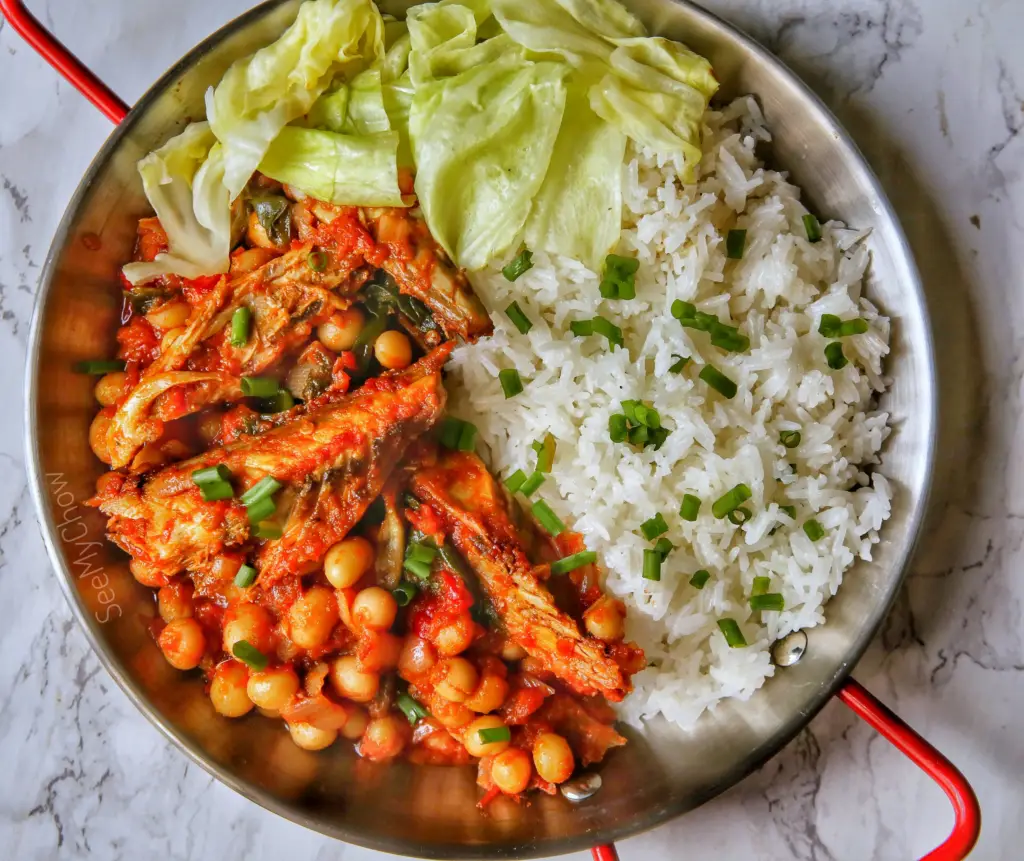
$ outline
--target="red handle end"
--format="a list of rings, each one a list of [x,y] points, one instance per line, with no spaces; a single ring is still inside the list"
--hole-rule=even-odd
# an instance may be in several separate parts
[[[961,861],[966,858],[978,840],[981,824],[981,810],[974,791],[961,772],[937,750],[855,680],[848,679],[837,695],[845,704],[908,757],[941,787],[953,804],[955,815],[954,828],[945,842],[925,856],[921,861]]]
[[[619,861],[619,856],[613,844],[597,846],[592,848],[592,853],[593,861]]]
[[[0,10],[13,28],[49,63],[113,122],[118,125],[130,111],[128,105],[122,100],[50,33],[36,19],[24,6],[23,0],[0,0]]]

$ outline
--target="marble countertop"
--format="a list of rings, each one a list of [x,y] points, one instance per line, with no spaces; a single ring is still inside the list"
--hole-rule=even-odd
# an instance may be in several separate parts
[[[855,675],[949,756],[976,787],[985,816],[981,840],[972,859],[1009,859],[1024,845],[1024,553],[1024,425],[1020,424],[1024,342],[1024,125],[1024,4],[1012,0],[704,0],[709,7],[767,44],[816,89],[849,129],[880,177],[904,223],[933,300],[943,398],[940,469],[926,538],[897,606]],[[384,856],[328,840],[264,811],[217,783],[173,748],[131,705],[102,669],[70,615],[46,557],[26,485],[20,409],[26,343],[38,272],[63,209],[109,129],[108,122],[40,60],[5,23],[0,22],[0,355],[0,399],[10,416],[0,426],[0,843],[7,859],[110,859],[126,857],[245,861],[288,857],[363,861]],[[953,817],[940,790],[844,708],[833,702],[795,741],[758,773],[695,813],[619,845],[623,860],[678,857],[683,844],[688,858],[825,861],[919,858],[946,834]],[[250,5],[246,0],[181,0],[169,8],[146,0],[35,1],[30,4],[47,24],[129,102],[193,44]]]

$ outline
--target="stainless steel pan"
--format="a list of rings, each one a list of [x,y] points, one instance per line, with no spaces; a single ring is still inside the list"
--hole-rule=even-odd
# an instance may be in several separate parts
[[[203,111],[203,94],[235,60],[276,38],[296,14],[297,0],[273,0],[258,6],[201,43],[165,74],[131,110],[45,31],[17,0],[0,0],[8,21],[118,125],[87,171],[57,231],[40,280],[28,358],[26,428],[30,481],[49,552],[71,606],[108,671],[154,724],[193,759],[236,791],[291,820],[345,841],[391,852],[428,857],[533,857],[592,847],[597,858],[615,857],[609,844],[691,810],[741,779],[781,749],[835,694],[940,782],[957,809],[954,832],[928,859],[961,859],[976,841],[980,817],[974,793],[953,766],[848,676],[885,616],[903,578],[922,521],[933,463],[936,421],[936,388],[932,338],[919,276],[899,224],[881,188],[843,129],[804,84],[755,42],[697,6],[671,0],[633,0],[628,4],[656,32],[680,39],[711,59],[722,85],[722,98],[750,92],[759,98],[774,134],[772,160],[792,173],[816,212],[871,231],[869,293],[893,319],[894,347],[887,370],[895,382],[882,400],[896,430],[886,447],[882,469],[896,487],[893,511],[872,564],[858,563],[827,610],[828,625],[809,631],[802,659],[782,669],[747,703],[726,703],[686,735],[659,721],[602,766],[603,789],[576,805],[561,797],[539,797],[526,807],[499,798],[486,817],[477,812],[473,769],[373,766],[340,746],[318,755],[299,750],[272,722],[256,718],[232,722],[216,717],[198,679],[171,670],[146,632],[145,621],[154,614],[152,595],[131,577],[124,557],[103,539],[103,519],[85,506],[100,470],[86,437],[95,408],[89,380],[71,373],[73,361],[108,354],[119,313],[118,267],[131,253],[137,218],[148,210],[134,163]]]

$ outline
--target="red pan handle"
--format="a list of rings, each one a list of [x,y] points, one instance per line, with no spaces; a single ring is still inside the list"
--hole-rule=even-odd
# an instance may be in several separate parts
[[[837,694],[838,698],[907,756],[941,786],[954,806],[955,824],[952,832],[945,842],[927,855],[921,861],[962,861],[976,844],[980,830],[980,810],[976,796],[964,777],[947,759],[855,680],[849,678]],[[0,0],[0,9],[15,30],[60,73],[114,123],[120,123],[129,111],[129,107],[32,16],[21,0]],[[612,844],[592,848],[594,861],[618,861],[618,855]]]
[[[0,0],[0,10],[13,28],[51,65],[115,124],[120,123],[129,112],[129,106],[80,61],[27,10],[22,0]]]
[[[936,749],[854,679],[848,678],[836,695],[840,700],[909,758],[941,787],[954,806],[955,822],[953,829],[946,841],[926,855],[921,861],[961,861],[967,857],[978,839],[981,822],[981,812],[975,793],[961,772]],[[593,861],[619,861],[614,845],[605,845],[592,848]]]

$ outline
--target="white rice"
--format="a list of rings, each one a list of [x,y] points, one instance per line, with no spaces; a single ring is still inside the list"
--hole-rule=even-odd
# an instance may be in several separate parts
[[[622,705],[623,716],[634,722],[659,713],[685,727],[724,697],[748,698],[773,672],[770,643],[791,631],[824,623],[823,607],[857,557],[868,559],[890,509],[890,485],[878,471],[867,472],[889,432],[887,414],[870,408],[886,384],[880,361],[888,353],[889,323],[860,292],[869,257],[860,233],[827,222],[818,244],[807,241],[799,192],[782,173],[764,169],[754,150],[770,138],[755,100],[746,97],[706,116],[704,155],[697,184],[682,184],[672,163],[647,152],[630,151],[623,169],[623,232],[618,252],[639,259],[636,300],[601,300],[598,275],[576,262],[535,253],[533,269],[511,284],[496,269],[475,276],[474,285],[492,312],[495,335],[454,353],[451,412],[476,424],[493,466],[502,477],[519,468],[531,473],[537,458],[530,445],[550,431],[558,442],[553,471],[534,498],[544,498],[564,521],[583,534],[607,570],[607,587],[628,606],[628,635],[645,649],[650,666],[635,677],[636,692]],[[660,452],[611,442],[607,426],[625,398],[649,401],[671,432]],[[675,299],[693,302],[749,335],[750,351],[726,355],[710,345],[707,334],[683,328],[668,310]],[[842,339],[849,364],[841,371],[828,370],[818,326],[822,313],[868,319],[868,333]],[[643,550],[651,546],[638,527],[660,511],[674,546],[657,583],[641,578]],[[740,527],[711,516],[711,502],[742,481],[752,490],[751,519]],[[573,338],[568,322],[601,313],[622,327],[627,349],[611,350],[602,337]],[[785,599],[785,611],[752,613],[747,603],[755,576],[767,576]],[[726,401],[696,377],[708,361],[737,383],[738,394]],[[724,616],[738,621],[749,647],[730,649],[716,624]],[[725,235],[733,227],[747,228],[743,260],[726,262]],[[517,368],[526,389],[506,401],[496,376],[502,368]],[[502,311],[515,298],[535,325],[527,335],[520,334]],[[685,522],[677,514],[685,492],[704,500],[697,522]],[[815,544],[800,527],[813,516],[827,531]],[[800,430],[802,444],[790,451],[778,442],[783,430]],[[697,569],[708,569],[712,578],[700,592],[688,582]],[[669,373],[675,356],[691,357],[682,374]],[[795,523],[778,505],[796,505]]]

